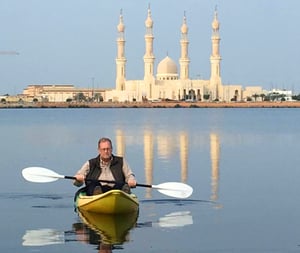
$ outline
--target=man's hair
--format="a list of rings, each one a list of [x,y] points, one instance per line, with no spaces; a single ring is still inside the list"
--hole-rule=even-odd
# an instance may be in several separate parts
[[[112,143],[110,139],[106,137],[103,137],[99,139],[98,143],[98,147],[100,147],[100,143],[107,142],[109,142],[112,149]]]

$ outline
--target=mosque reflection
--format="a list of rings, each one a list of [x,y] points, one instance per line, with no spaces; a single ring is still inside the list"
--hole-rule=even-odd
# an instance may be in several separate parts
[[[189,137],[188,133],[184,132],[179,132],[176,137],[176,134],[168,135],[162,135],[158,136],[154,135],[152,131],[146,129],[143,133],[144,158],[145,180],[147,184],[153,184],[153,175],[154,151],[154,144],[156,144],[157,148],[158,155],[161,157],[168,157],[173,151],[174,147],[179,147],[180,164],[181,178],[181,182],[186,183],[188,178],[189,145]],[[211,132],[209,136],[210,148],[211,174],[211,192],[210,201],[218,201],[219,185],[219,178],[220,174],[219,170],[220,160],[220,138],[218,133]],[[124,156],[126,147],[125,142],[125,135],[122,130],[118,129],[116,132],[116,155]],[[146,198],[151,198],[151,188],[146,189]],[[174,138],[176,143],[174,145]]]

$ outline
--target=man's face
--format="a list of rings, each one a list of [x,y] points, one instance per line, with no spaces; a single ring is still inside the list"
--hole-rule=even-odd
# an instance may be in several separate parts
[[[112,152],[112,148],[110,144],[110,142],[106,141],[108,142],[101,142],[98,148],[99,153],[102,159],[110,159]]]

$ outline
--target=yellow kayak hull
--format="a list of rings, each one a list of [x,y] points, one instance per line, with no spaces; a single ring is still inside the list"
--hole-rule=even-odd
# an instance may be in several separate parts
[[[79,194],[76,200],[76,207],[80,210],[92,212],[96,213],[109,214],[117,214],[137,212],[139,207],[139,203],[137,197],[133,194],[128,194],[123,191],[119,190],[111,190],[102,194],[100,194],[91,196],[87,196],[83,194]]]
[[[129,232],[136,224],[138,216],[138,212],[125,213],[121,214],[110,214],[94,213],[81,210],[78,212],[82,221],[91,229],[101,236],[102,243],[109,244],[121,244],[128,240]]]

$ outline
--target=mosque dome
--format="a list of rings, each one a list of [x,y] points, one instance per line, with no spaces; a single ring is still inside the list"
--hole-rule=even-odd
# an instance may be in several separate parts
[[[178,79],[178,75],[177,66],[175,62],[168,56],[167,56],[158,64],[157,71],[157,79],[162,80],[174,80]]]

